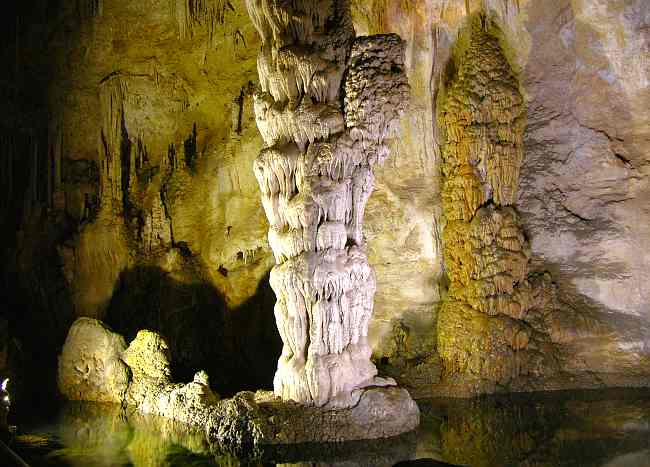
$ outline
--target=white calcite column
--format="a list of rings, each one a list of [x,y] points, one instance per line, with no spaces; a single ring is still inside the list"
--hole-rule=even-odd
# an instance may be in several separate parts
[[[364,387],[395,383],[378,377],[367,340],[368,325],[372,314],[376,282],[365,252],[362,232],[364,208],[373,188],[373,166],[388,157],[387,139],[394,135],[409,98],[409,89],[403,68],[404,43],[396,34],[355,38],[345,0],[307,0],[301,1],[247,0],[249,14],[263,41],[258,61],[260,89],[255,98],[256,121],[266,146],[254,163],[254,169],[261,191],[263,204],[270,226],[268,237],[277,264],[271,272],[270,283],[277,297],[275,317],[284,346],[274,381],[275,395],[309,405],[343,408],[356,404]]]

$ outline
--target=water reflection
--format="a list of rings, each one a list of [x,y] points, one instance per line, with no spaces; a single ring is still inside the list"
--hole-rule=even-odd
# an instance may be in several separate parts
[[[650,391],[575,392],[483,398],[470,400],[435,400],[421,404],[422,424],[418,433],[387,441],[359,442],[336,445],[308,445],[264,451],[261,460],[242,460],[218,453],[217,448],[207,444],[201,432],[189,430],[184,426],[167,419],[133,413],[118,406],[87,403],[67,403],[58,418],[48,425],[34,427],[16,441],[15,448],[33,466],[72,466],[76,467],[111,466],[155,467],[162,466],[219,466],[226,467],[278,465],[296,467],[389,467],[401,461],[418,458],[432,458],[431,464],[421,462],[416,465],[435,465],[433,460],[476,467],[511,466],[532,467],[553,466],[650,467]]]
[[[108,467],[120,466],[151,467],[186,465],[236,467],[240,462],[227,456],[214,456],[201,431],[189,429],[184,425],[166,418],[140,414],[113,404],[69,402],[64,405],[59,417],[50,424],[33,429],[27,436],[19,436],[16,440],[16,450],[33,466]]]
[[[421,406],[429,425],[421,432],[418,444],[418,457],[432,457],[456,464],[478,467],[509,466],[533,467],[552,466],[650,466],[650,392],[646,390],[609,390],[605,391],[580,391],[488,397],[469,400],[445,400],[431,401]]]

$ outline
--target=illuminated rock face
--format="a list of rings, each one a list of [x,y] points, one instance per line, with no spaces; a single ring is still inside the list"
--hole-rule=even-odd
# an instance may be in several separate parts
[[[69,399],[76,400],[86,400],[102,402],[121,402],[125,396],[129,383],[129,375],[128,368],[122,360],[122,354],[127,347],[124,338],[120,335],[111,331],[105,324],[98,320],[90,318],[80,318],[71,326],[58,362],[58,386],[62,395]]]
[[[450,85],[444,105],[440,112],[447,139],[443,151],[443,183],[442,198],[447,224],[443,234],[444,258],[450,284],[448,297],[441,308],[438,324],[438,348],[448,374],[461,374],[476,379],[477,388],[470,383],[464,386],[467,391],[490,389],[493,384],[506,384],[520,375],[542,375],[548,367],[553,350],[545,333],[544,318],[552,307],[550,285],[545,277],[529,277],[530,250],[515,207],[520,169],[523,158],[523,135],[525,123],[525,108],[516,79],[493,31],[493,27],[484,17],[476,17],[472,25],[471,39],[455,78]]]
[[[270,226],[268,238],[277,263],[271,272],[270,283],[277,297],[275,317],[284,344],[274,381],[274,392],[284,399],[317,406],[348,407],[357,403],[364,387],[391,384],[395,382],[376,377],[377,370],[370,360],[371,350],[367,338],[376,285],[374,273],[368,263],[362,232],[364,209],[373,188],[373,165],[382,162],[389,153],[385,140],[395,134],[409,96],[409,89],[403,69],[404,44],[396,34],[355,38],[345,1],[304,1],[300,8],[270,0],[251,0],[247,3],[250,15],[262,39],[262,47],[258,60],[261,89],[254,98],[257,124],[266,146],[254,163],[254,171],[262,193],[262,201]]]
[[[123,353],[123,360],[129,366],[132,377],[124,400],[129,404],[138,408],[141,412],[163,416],[186,423],[200,426],[204,424],[209,414],[209,409],[215,405],[219,397],[210,390],[208,374],[203,370],[196,373],[192,382],[186,384],[174,383],[171,378],[171,355],[168,343],[160,334],[147,330],[141,330]]]

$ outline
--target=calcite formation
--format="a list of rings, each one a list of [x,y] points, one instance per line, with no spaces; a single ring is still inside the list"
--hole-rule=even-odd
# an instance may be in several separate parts
[[[548,366],[553,353],[548,341],[540,331],[544,326],[540,323],[552,307],[549,279],[544,277],[529,277],[530,250],[515,207],[520,169],[523,158],[523,134],[525,123],[525,107],[518,83],[494,32],[495,27],[484,16],[477,16],[472,23],[470,42],[462,58],[456,76],[450,84],[440,115],[446,134],[442,170],[444,179],[442,197],[447,224],[443,232],[444,260],[450,283],[448,296],[440,311],[438,325],[438,349],[448,377],[453,379],[457,374],[475,381],[463,385],[466,391],[494,390],[495,385],[504,385],[520,375],[541,375]]]
[[[126,343],[122,336],[113,332],[105,324],[98,320],[90,318],[79,318],[70,329],[58,361],[58,386],[61,393],[68,399],[104,402],[121,402],[125,396],[129,383],[129,369],[122,360],[122,354],[126,348]]]
[[[160,334],[147,330],[141,330],[123,354],[123,359],[130,368],[132,376],[126,396],[126,402],[135,407],[141,412],[162,416],[192,425],[203,426],[207,419],[210,407],[214,406],[218,400],[218,396],[210,390],[209,377],[205,371],[198,371],[191,382],[186,384],[174,383],[171,377],[171,356],[168,343]]]
[[[80,318],[72,325],[59,359],[58,381],[60,393],[68,399],[89,401],[125,403],[144,413],[162,416],[192,425],[204,426],[209,415],[209,410],[220,399],[210,390],[209,377],[205,371],[197,372],[192,381],[186,384],[172,382],[171,357],[168,343],[161,335],[153,331],[141,330],[127,348],[123,336],[113,332],[101,321],[89,318]]]
[[[283,399],[320,407],[343,408],[357,404],[364,387],[392,385],[394,381],[377,377],[367,337],[376,286],[375,277],[365,252],[362,232],[364,209],[373,188],[373,165],[383,162],[389,152],[386,140],[395,134],[410,94],[403,67],[404,44],[397,34],[355,38],[346,2],[334,0],[323,1],[283,2],[272,0],[251,0],[247,2],[250,16],[263,42],[258,62],[261,89],[255,97],[256,121],[266,146],[254,163],[254,170],[262,195],[262,203],[270,225],[268,237],[277,264],[271,272],[270,283],[277,297],[275,316],[284,346],[274,381],[274,392]]]
[[[8,65],[0,70],[5,117],[0,133],[0,213],[5,237],[1,248],[3,312],[11,328],[9,360],[0,375],[12,377],[11,391],[17,405],[54,390],[56,355],[71,322],[78,316],[98,317],[131,338],[141,328],[155,328],[167,336],[179,375],[191,382],[194,368],[207,369],[221,393],[270,383],[282,345],[270,311],[275,301],[266,276],[275,261],[266,237],[269,225],[260,203],[259,186],[250,167],[263,143],[254,119],[253,91],[261,44],[243,0],[67,1],[28,0],[16,3],[25,15],[4,14],[7,34],[0,50]],[[443,135],[435,120],[439,101],[461,61],[457,50],[467,45],[464,34],[470,15],[482,10],[500,26],[499,37],[526,97],[526,153],[520,172],[516,209],[532,250],[531,271],[551,271],[564,307],[552,319],[550,336],[568,358],[552,389],[650,384],[650,224],[649,103],[647,1],[491,0],[469,2],[441,0],[349,0],[357,35],[393,32],[407,40],[404,66],[412,89],[408,112],[388,167],[375,170],[374,191],[363,214],[366,249],[378,282],[368,334],[379,369],[421,398],[436,392],[442,369],[437,347],[437,316],[449,286],[442,262],[441,147]],[[331,60],[289,36],[275,59],[269,46],[263,83],[275,101],[301,101],[298,88],[319,103],[336,105],[342,81],[328,78],[344,71],[349,47],[331,47]],[[458,332],[444,334],[467,344],[471,327],[488,332],[480,320],[468,321],[458,314]],[[552,388],[539,378],[524,378],[527,390]],[[518,333],[521,344],[530,336],[525,352],[540,342],[533,333]],[[475,315],[491,323],[513,323],[483,313]],[[473,342],[490,350],[492,340],[476,337]],[[328,35],[332,45],[348,39]],[[605,324],[596,328],[592,316]],[[486,359],[474,358],[476,368]]]

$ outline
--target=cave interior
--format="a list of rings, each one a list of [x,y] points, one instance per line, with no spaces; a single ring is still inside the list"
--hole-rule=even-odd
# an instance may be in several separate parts
[[[650,16],[650,1],[634,0],[8,0],[0,18],[0,93],[5,109],[0,124],[0,458],[7,465],[77,466],[112,465],[543,466],[549,465],[650,466]]]

